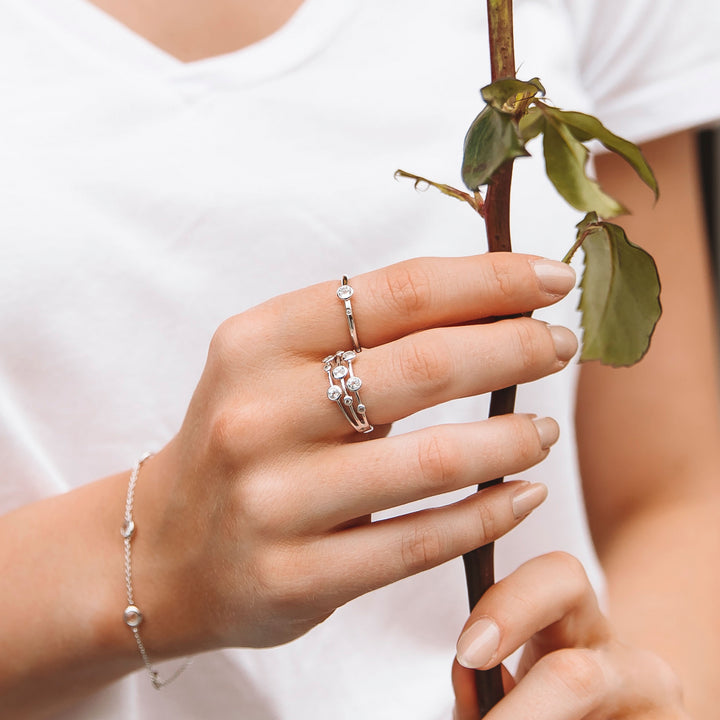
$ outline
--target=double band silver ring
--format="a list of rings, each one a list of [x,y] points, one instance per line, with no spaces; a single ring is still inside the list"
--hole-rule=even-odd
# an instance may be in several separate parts
[[[357,354],[352,350],[348,351],[339,351],[323,359],[323,367],[328,376],[329,386],[327,393],[328,399],[336,403],[350,424],[358,433],[370,433],[374,427],[367,421],[366,408],[360,397],[359,392],[363,381],[353,373],[352,363]]]

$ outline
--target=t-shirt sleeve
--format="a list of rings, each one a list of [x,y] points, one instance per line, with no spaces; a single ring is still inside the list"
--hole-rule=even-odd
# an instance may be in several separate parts
[[[715,0],[564,0],[574,31],[582,81],[594,104],[594,113],[614,132],[637,142],[651,139],[685,129],[720,123],[720,8]]]

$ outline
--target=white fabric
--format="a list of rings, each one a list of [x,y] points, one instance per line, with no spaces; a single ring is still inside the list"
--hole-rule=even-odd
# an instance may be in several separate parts
[[[434,3],[411,0],[308,0],[280,32],[240,52],[183,65],[82,0],[0,0],[0,249],[0,336],[0,456],[3,465],[0,510],[4,511],[130,466],[142,449],[160,447],[176,432],[203,365],[209,338],[222,319],[288,289],[360,272],[416,255],[471,254],[484,249],[483,226],[469,210],[433,191],[422,195],[392,178],[398,167],[457,185],[462,137],[480,107],[477,89],[489,80],[483,3],[473,0]],[[458,561],[355,600],[305,637],[279,649],[226,651],[200,656],[179,682],[157,694],[142,672],[125,679],[61,716],[72,720],[239,718],[245,720],[391,718],[447,720],[453,704],[448,674],[456,638],[466,616],[462,564]],[[517,0],[517,57],[521,77],[540,76],[557,106],[597,112],[614,129],[642,139],[720,117],[718,27],[711,0],[686,2],[607,0]],[[520,389],[518,409],[553,415],[563,427],[563,437],[543,466],[522,475],[549,483],[551,499],[518,529],[498,544],[498,572],[503,575],[533,554],[565,548],[583,559],[596,583],[602,582],[585,526],[573,447],[573,369]],[[546,180],[540,158],[516,162],[513,228],[516,249],[561,257],[571,240],[579,215],[565,206]],[[399,424],[398,428],[483,418],[487,403],[482,399],[449,404]],[[575,328],[576,298],[540,315]],[[322,402],[324,374],[318,369],[318,402]]]

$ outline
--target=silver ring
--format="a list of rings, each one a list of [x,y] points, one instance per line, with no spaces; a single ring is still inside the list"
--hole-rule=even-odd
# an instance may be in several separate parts
[[[347,322],[354,349],[357,353],[361,352],[361,347],[359,341],[350,299],[354,292],[353,288],[349,284],[348,277],[344,275],[342,279],[342,283],[336,293],[339,299],[344,303]]]
[[[329,400],[336,403],[349,423],[359,433],[369,433],[374,429],[367,419],[366,408],[359,395],[359,390],[362,385],[362,380],[353,373],[352,362],[356,357],[356,353],[352,350],[348,351],[339,351],[324,358],[322,362],[329,381],[329,387],[326,393]]]

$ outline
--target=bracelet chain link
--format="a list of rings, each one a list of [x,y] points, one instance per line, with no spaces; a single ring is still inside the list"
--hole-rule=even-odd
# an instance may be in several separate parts
[[[146,452],[138,460],[134,466],[129,481],[126,500],[124,521],[121,530],[121,534],[124,540],[124,570],[127,600],[127,605],[123,614],[123,620],[133,633],[138,649],[149,675],[153,687],[158,690],[174,681],[188,666],[192,662],[189,658],[167,679],[161,680],[157,671],[151,663],[138,629],[144,618],[142,613],[135,602],[132,575],[132,541],[136,528],[133,516],[134,497],[136,484],[141,466],[153,453]]]

